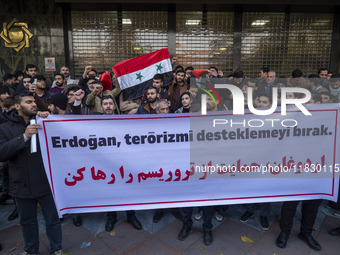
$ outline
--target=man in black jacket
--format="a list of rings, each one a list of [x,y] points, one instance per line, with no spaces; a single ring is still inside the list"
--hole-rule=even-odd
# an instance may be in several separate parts
[[[97,113],[99,114],[110,115],[114,115],[115,106],[113,96],[112,98],[109,94],[108,96],[103,96],[101,99],[101,104],[102,112],[104,113]],[[128,224],[129,222],[136,230],[140,230],[142,229],[142,225],[136,216],[134,210],[130,210],[126,212]],[[109,232],[114,228],[114,226],[117,222],[117,212],[113,211],[114,212],[107,212],[107,219],[105,227],[105,230]]]
[[[32,135],[37,134],[40,125],[34,124],[30,124],[30,119],[36,116],[37,111],[37,107],[33,96],[28,91],[15,95],[14,101],[15,110],[11,111],[8,116],[8,121],[0,126],[0,161],[9,161],[9,193],[16,201],[25,244],[24,249],[25,254],[38,254],[39,250],[39,233],[37,217],[37,203],[40,204],[46,223],[46,232],[51,245],[50,254],[62,254],[62,237],[61,226],[42,161],[41,151],[39,145],[36,152],[32,154],[30,148]]]

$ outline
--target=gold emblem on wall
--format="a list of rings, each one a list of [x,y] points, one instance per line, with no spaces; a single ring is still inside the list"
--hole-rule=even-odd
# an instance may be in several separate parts
[[[3,30],[0,34],[1,38],[4,39],[5,43],[5,47],[14,48],[17,52],[21,50],[24,47],[29,47],[29,39],[33,37],[33,34],[28,30],[28,26],[26,23],[18,22],[18,20],[14,18],[10,23],[3,23]]]

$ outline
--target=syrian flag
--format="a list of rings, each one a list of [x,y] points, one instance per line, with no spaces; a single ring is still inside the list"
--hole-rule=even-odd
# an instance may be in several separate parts
[[[164,86],[168,86],[172,82],[173,76],[172,67],[169,55],[169,50],[166,48],[138,57],[123,61],[113,66],[113,71],[115,74],[123,92],[123,101],[134,99],[143,96],[145,89],[152,86],[152,81],[155,74],[164,74]]]

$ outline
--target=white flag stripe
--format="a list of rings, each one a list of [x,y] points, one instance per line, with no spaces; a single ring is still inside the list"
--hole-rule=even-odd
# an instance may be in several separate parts
[[[118,77],[118,81],[122,90],[132,87],[152,79],[155,74],[158,73],[162,74],[165,73],[172,71],[172,66],[170,60],[171,59],[165,59],[161,61],[147,67],[138,71],[131,73]],[[157,65],[160,65],[160,63],[162,67],[161,71],[157,71]],[[143,77],[141,79],[137,79],[137,74],[139,74],[140,72]]]

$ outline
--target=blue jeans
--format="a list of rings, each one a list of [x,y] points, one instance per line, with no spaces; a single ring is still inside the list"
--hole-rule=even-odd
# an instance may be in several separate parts
[[[37,203],[39,203],[46,223],[45,222],[47,236],[49,240],[51,248],[50,249],[50,253],[57,251],[62,249],[62,236],[61,225],[53,199],[52,194],[48,194],[34,199],[28,198],[16,198],[15,197],[22,231],[25,242],[24,251],[30,254],[39,253],[39,231],[37,217]]]
[[[199,211],[201,208],[203,212],[203,218],[202,216],[203,222],[203,230],[206,231],[212,231],[213,226],[212,222],[212,218],[214,213],[214,206],[208,206],[204,207],[199,207]],[[189,226],[187,227],[191,227],[193,225],[192,216],[193,208],[191,207],[184,207],[179,209],[180,214],[181,212],[183,224]]]

